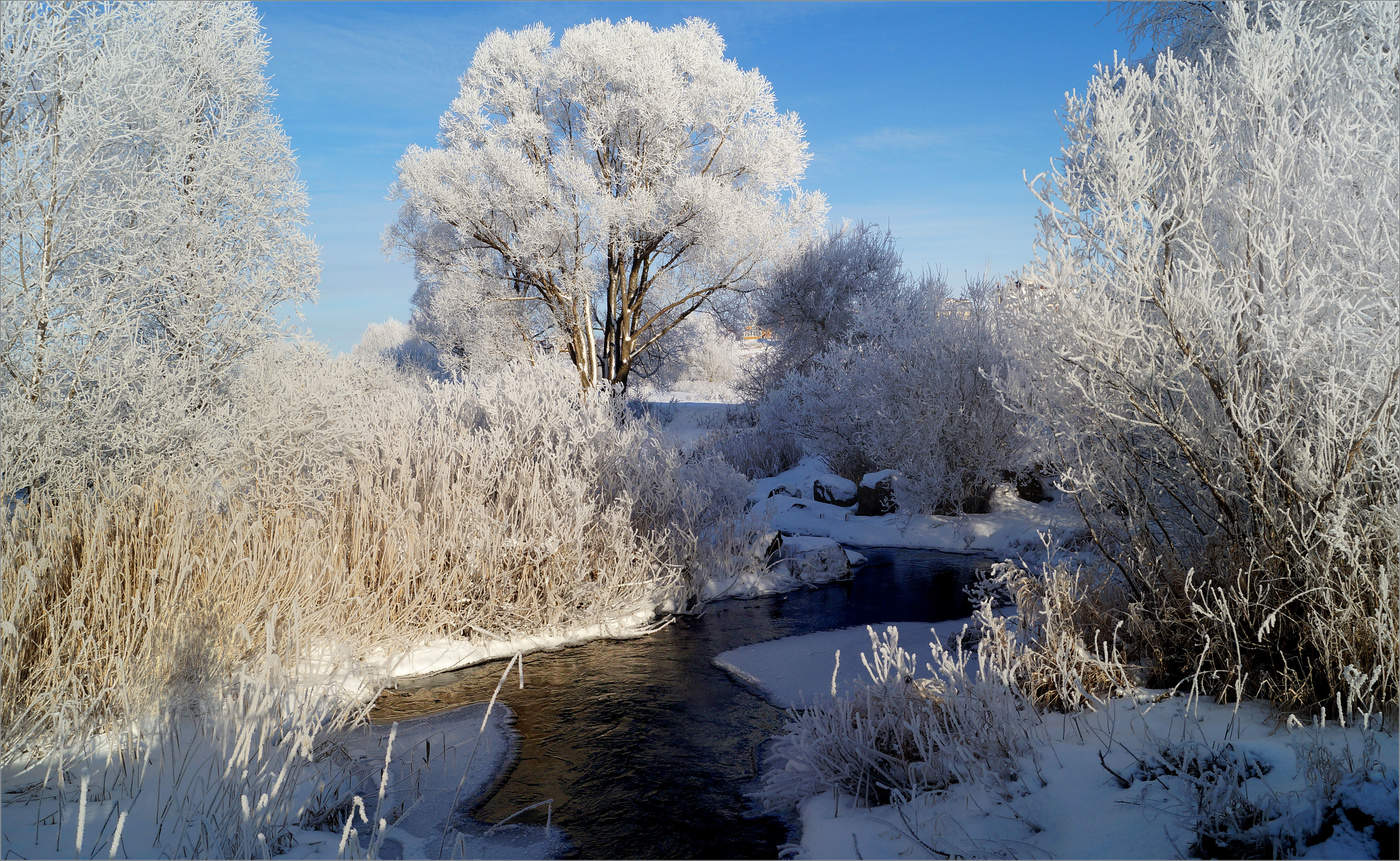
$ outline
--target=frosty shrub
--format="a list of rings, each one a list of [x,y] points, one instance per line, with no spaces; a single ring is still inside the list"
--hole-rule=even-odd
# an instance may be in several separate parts
[[[0,498],[38,486],[79,485],[94,461],[140,468],[187,449],[200,436],[233,366],[277,331],[287,306],[315,295],[317,249],[303,232],[306,200],[289,143],[270,107],[272,95],[263,71],[268,51],[251,4],[58,4],[13,2],[0,9],[0,107],[5,129],[0,168],[4,223],[0,270]]]
[[[713,315],[701,312],[692,315],[675,328],[664,344],[659,344],[650,360],[635,367],[637,375],[644,378],[651,387],[664,390],[682,384],[698,383],[706,386],[729,388],[739,379],[742,367],[739,339]]]
[[[491,279],[480,275],[455,271],[449,264],[436,262],[450,252],[436,252],[436,243],[450,240],[441,229],[417,236],[414,262],[418,285],[413,298],[414,311],[410,323],[414,335],[434,349],[439,367],[448,374],[467,374],[498,369],[511,362],[527,360],[540,351],[550,351],[558,347],[548,321],[522,303],[491,293]]]
[[[1119,623],[1110,611],[1120,604],[1112,582],[1098,582],[1080,572],[1073,572],[1061,564],[1048,564],[1034,574],[1018,563],[1004,562],[992,567],[989,582],[1012,596],[1018,613],[1014,622],[983,609],[976,618],[977,648],[1003,683],[1015,687],[1039,711],[1069,711],[1088,710],[1129,689],[1133,683],[1118,644]]]
[[[926,276],[906,289],[896,286],[856,317],[851,332],[774,385],[757,405],[759,426],[769,433],[795,436],[810,453],[823,455],[836,472],[856,479],[870,470],[894,468],[904,473],[910,500],[927,511],[985,510],[993,486],[1005,470],[1020,469],[1028,458],[1017,416],[1002,406],[992,382],[1008,374],[1007,343],[1013,338],[999,296],[999,287],[982,278],[968,282],[966,300],[951,300],[942,277]]]
[[[1189,62],[1165,52],[1150,66],[1107,66],[1066,104],[1064,157],[1033,186],[1045,206],[1036,263],[1014,324],[1027,332],[1015,361],[1028,375],[1010,395],[1037,412],[1070,488],[1080,492],[1096,542],[1118,566],[1150,664],[1168,681],[1195,672],[1216,693],[1266,697],[1291,708],[1347,700],[1364,709],[1395,702],[1400,674],[1400,567],[1400,238],[1400,135],[1397,9],[1370,5],[1229,4],[1219,45]]]
[[[903,287],[902,261],[891,232],[863,222],[833,230],[824,240],[812,244],[776,272],[768,284],[755,296],[754,305],[758,327],[771,332],[773,344],[745,376],[743,387],[750,400],[758,400],[787,375],[806,370],[817,355],[854,335],[860,310],[880,305]]]
[[[1016,684],[1008,684],[1018,658],[1010,651],[949,649],[935,638],[929,645],[931,661],[921,671],[917,657],[899,646],[897,631],[892,628],[880,635],[870,628],[871,652],[861,657],[871,681],[856,692],[790,715],[785,733],[775,740],[763,778],[762,797],[771,808],[788,807],[819,793],[838,790],[866,804],[903,803],[921,793],[946,788],[950,783],[1005,779],[1021,769],[1023,756],[1031,769],[1037,768],[1035,747],[1045,739],[1034,705]],[[1006,624],[985,605],[975,619],[989,628]]]
[[[443,378],[447,373],[442,366],[439,353],[434,344],[420,336],[413,326],[389,317],[384,323],[372,323],[366,329],[360,341],[351,352],[356,360],[371,364],[380,364],[411,377]]]
[[[1036,746],[1044,741],[1042,716],[1048,711],[1071,712],[1095,709],[1132,687],[1131,670],[1118,650],[1116,623],[1106,610],[1118,603],[1101,592],[1112,587],[1071,572],[1050,557],[1037,573],[1011,562],[996,565],[980,584],[982,591],[1010,594],[1018,612],[1011,617],[994,612],[992,597],[984,597],[966,628],[946,643],[935,638],[929,643],[931,661],[921,667],[915,656],[901,647],[894,627],[880,635],[870,628],[871,651],[861,657],[871,682],[852,695],[837,697],[790,716],[786,730],[773,747],[761,794],[769,805],[782,808],[833,788],[866,803],[900,802],[956,782],[1005,779],[1038,768]]]
[[[760,424],[756,412],[738,408],[731,417],[734,424],[704,438],[698,447],[702,451],[714,453],[749,479],[773,476],[794,466],[803,458],[803,444],[794,433],[774,430],[768,425]]]

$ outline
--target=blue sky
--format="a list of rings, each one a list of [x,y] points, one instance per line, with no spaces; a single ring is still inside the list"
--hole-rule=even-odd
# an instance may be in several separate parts
[[[1096,64],[1127,47],[1104,3],[257,3],[272,52],[268,72],[278,96],[275,105],[296,150],[310,197],[311,230],[322,249],[321,298],[303,311],[312,334],[336,352],[352,348],[368,323],[408,317],[414,285],[410,265],[384,257],[379,237],[396,210],[385,198],[398,158],[410,144],[429,145],[480,40],[493,29],[513,30],[541,20],[556,32],[596,18],[635,18],[663,28],[695,15],[714,21],[740,67],[758,69],[772,82],[780,109],[799,113],[814,156],[803,184],[828,194],[833,222],[863,219],[891,227],[910,270],[941,269],[956,289],[965,272],[1005,274],[1030,258],[1037,205],[1021,178],[1046,170],[1062,138],[1056,115],[1068,90],[1082,89]]]

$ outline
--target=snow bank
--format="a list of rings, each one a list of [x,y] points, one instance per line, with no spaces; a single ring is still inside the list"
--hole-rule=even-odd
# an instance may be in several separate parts
[[[992,857],[1155,858],[1185,855],[1198,838],[1198,786],[1229,799],[1229,804],[1207,801],[1205,811],[1236,810],[1248,818],[1251,807],[1264,811],[1263,830],[1250,836],[1317,858],[1378,857],[1377,833],[1397,816],[1396,764],[1400,757],[1395,734],[1335,725],[1286,721],[1264,704],[1246,702],[1234,707],[1154,690],[1108,701],[1097,713],[1027,715],[1027,731],[1037,740],[1033,750],[1006,779],[954,784],[895,806],[861,807],[846,795],[820,794],[800,803],[801,835],[795,858]],[[780,639],[732,650],[717,656],[716,663],[781,707],[805,707],[830,702],[835,650],[841,654],[835,681],[838,696],[849,696],[865,679],[860,655],[869,652],[870,640],[864,626]],[[901,646],[918,654],[933,635],[945,640],[962,629],[965,619],[939,623],[895,622]]]
[[[0,831],[6,857],[108,856],[137,857],[226,856],[228,833],[248,817],[249,803],[265,841],[259,851],[294,858],[338,858],[342,840],[359,842],[362,851],[375,842],[380,857],[467,857],[545,857],[560,850],[560,834],[539,828],[463,825],[454,812],[490,789],[503,777],[517,750],[511,711],[499,701],[490,711],[484,703],[388,726],[364,725],[314,740],[312,759],[287,751],[270,813],[264,809],[268,800],[244,774],[224,768],[233,738],[251,735],[240,744],[268,745],[258,732],[232,725],[233,737],[220,732],[221,716],[189,718],[162,734],[144,733],[118,757],[95,742],[91,754],[60,769],[52,761],[4,770],[4,808]],[[355,835],[341,827],[350,813]],[[278,771],[276,760],[254,767]]]
[[[626,639],[642,636],[657,629],[655,606],[640,606],[629,612],[597,623],[560,630],[513,637],[467,639],[448,637],[438,638],[404,649],[375,649],[362,659],[352,658],[342,650],[326,648],[299,663],[298,671],[303,682],[331,687],[357,699],[364,699],[375,694],[385,684],[445,672],[518,654],[554,650],[599,639]]]
[[[748,499],[751,518],[787,534],[829,537],[845,545],[937,550],[943,552],[1011,557],[1043,548],[1039,533],[1046,530],[1065,540],[1082,530],[1082,521],[1071,499],[1061,497],[1052,502],[1036,504],[1021,500],[1007,488],[1002,488],[993,496],[991,513],[955,516],[924,515],[899,512],[878,516],[857,516],[853,509],[779,494],[768,496],[776,487],[811,487],[812,482],[829,471],[820,458],[807,458],[791,469],[770,478],[756,480]]]
[[[1115,700],[1099,713],[1048,717],[1051,740],[1024,772],[1005,784],[952,785],[942,792],[925,794],[904,805],[860,808],[846,797],[816,796],[799,805],[803,831],[796,858],[935,857],[929,850],[971,857],[1165,858],[1185,855],[1195,840],[1192,805],[1182,802],[1187,793],[1168,791],[1180,778],[1150,779],[1134,760],[1148,751],[1195,745],[1260,764],[1267,774],[1245,780],[1238,791],[1275,815],[1279,834],[1293,824],[1310,834],[1327,818],[1326,788],[1310,779],[1303,751],[1318,743],[1335,751],[1359,751],[1367,745],[1357,728],[1276,728],[1277,717],[1263,706],[1245,703],[1237,713],[1232,707],[1175,696],[1158,703],[1147,696]],[[1381,747],[1370,755],[1390,766],[1389,776],[1361,783],[1357,792],[1373,805],[1378,821],[1396,821],[1395,764],[1400,754],[1394,734],[1372,734]],[[1304,857],[1378,857],[1379,847],[1368,825],[1360,831],[1342,815],[1326,840],[1304,849]],[[1126,788],[1110,770],[1130,781]]]
[[[492,790],[503,777],[518,751],[513,712],[499,701],[487,713],[488,703],[478,703],[435,715],[398,722],[395,727],[363,726],[351,731],[342,745],[346,755],[368,771],[373,780],[361,790],[367,802],[376,795],[391,731],[394,735],[387,791],[378,815],[389,815],[393,824],[384,836],[382,856],[412,858],[450,857],[544,858],[563,850],[561,834],[541,828],[508,824],[495,829],[453,818],[456,810]],[[372,805],[368,811],[370,821],[377,815]]]
[[[872,647],[866,625],[862,625],[762,642],[722,652],[713,659],[716,664],[779,708],[805,708],[830,702],[833,677],[838,696],[847,696],[870,679],[860,659]],[[899,632],[899,641],[906,650],[922,652],[934,637],[945,643],[971,621],[964,618],[936,623],[914,621],[885,623],[872,626],[878,633],[893,627]]]

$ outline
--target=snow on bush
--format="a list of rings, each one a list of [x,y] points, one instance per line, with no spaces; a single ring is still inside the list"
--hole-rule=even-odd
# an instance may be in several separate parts
[[[737,423],[703,439],[698,449],[718,455],[729,465],[751,480],[780,474],[798,464],[804,454],[802,444],[794,433],[780,432],[760,423],[757,417],[748,410],[739,410],[733,420]]]
[[[1006,349],[1014,333],[1005,325],[997,287],[981,278],[968,283],[966,300],[952,300],[941,277],[926,276],[912,287],[886,284],[886,292],[857,315],[849,332],[775,383],[757,404],[758,424],[770,433],[796,437],[808,452],[823,455],[835,472],[853,479],[873,470],[895,468],[905,476],[904,488],[919,508],[943,511],[985,511],[993,486],[1006,470],[1020,469],[1028,459],[1017,417],[1002,406],[991,382],[1007,374]]]
[[[743,368],[743,363],[739,340],[710,313],[695,313],[681,323],[652,351],[655,355],[637,363],[634,371],[656,389],[669,389],[688,383],[702,383],[728,387],[737,381]]]
[[[1006,563],[996,566],[978,586],[984,596],[968,627],[945,643],[935,637],[929,644],[931,660],[921,668],[914,654],[901,648],[893,626],[881,635],[870,629],[871,652],[861,657],[872,683],[852,695],[838,697],[833,680],[832,700],[790,715],[785,733],[774,743],[764,781],[765,802],[780,808],[833,788],[868,804],[900,803],[955,782],[996,781],[1036,765],[1040,746],[1046,744],[1042,716],[1046,711],[1092,711],[1132,687],[1128,671],[1110,633],[1098,628],[1097,607],[1084,579],[1057,565],[1035,575],[1018,565]],[[991,593],[1010,594],[1018,606],[1015,618],[995,613]]]
[[[943,789],[953,783],[999,778],[1016,769],[1019,757],[1033,756],[1044,734],[1032,704],[1018,688],[1004,682],[1014,671],[1010,665],[996,664],[1009,656],[1004,652],[949,649],[936,638],[929,644],[931,660],[921,673],[916,656],[900,647],[896,628],[878,634],[870,627],[871,652],[861,657],[871,682],[850,696],[837,697],[833,683],[832,700],[802,711],[790,711],[786,731],[774,741],[763,776],[762,798],[771,808],[784,808],[819,793],[837,790],[870,805],[907,801],[921,793]],[[976,620],[990,627],[1005,624],[984,605]]]
[[[860,310],[884,301],[903,284],[902,260],[890,231],[862,222],[831,231],[824,241],[815,242],[775,273],[768,284],[758,293],[754,303],[757,325],[772,334],[770,349],[747,371],[743,387],[751,400],[757,400],[789,374],[804,369],[816,356],[855,333]]]
[[[0,499],[39,486],[81,486],[94,462],[123,463],[137,476],[145,465],[186,452],[216,411],[230,372],[248,353],[280,331],[287,307],[315,296],[317,249],[303,231],[307,202],[290,145],[272,108],[265,70],[267,46],[252,5],[191,3],[72,5],[15,2],[3,4],[0,80],[4,81],[5,142],[0,170],[4,223],[0,259]]]
[[[350,355],[360,361],[370,363],[380,363],[408,375],[441,377],[446,375],[436,347],[417,333],[413,326],[392,318],[382,323],[373,323],[368,326]]]
[[[979,587],[1012,596],[1017,611],[1015,624],[983,610],[975,630],[977,650],[985,654],[1003,683],[1017,688],[1038,711],[1066,711],[1092,710],[1111,696],[1120,694],[1132,687],[1132,677],[1117,643],[1118,623],[1103,608],[1114,604],[1102,597],[1103,590],[1113,590],[1113,583],[1098,583],[1091,577],[1060,564],[1047,564],[1033,573],[1019,563],[1005,562],[996,564]]]
[[[1193,673],[1215,693],[1267,697],[1284,706],[1371,710],[1395,702],[1400,681],[1400,420],[1400,239],[1400,115],[1395,112],[1400,24],[1394,7],[1378,4],[1229,4],[1219,44],[1190,61],[1165,52],[1149,67],[1115,63],[1066,101],[1064,158],[1033,186],[1045,206],[1037,262],[1018,301],[1016,366],[1026,373],[1010,395],[1037,418],[1066,472],[1062,484],[1082,494],[1096,541],[1118,567],[1127,589],[1144,658],[1168,684]]]

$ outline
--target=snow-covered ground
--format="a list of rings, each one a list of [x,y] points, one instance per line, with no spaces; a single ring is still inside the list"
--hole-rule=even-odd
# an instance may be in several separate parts
[[[356,699],[371,696],[383,686],[530,652],[555,650],[599,639],[627,639],[644,635],[658,629],[655,605],[646,605],[591,624],[512,637],[483,636],[476,639],[441,637],[404,649],[376,648],[363,658],[356,658],[343,649],[326,649],[303,660],[299,667],[300,679],[341,691]]]
[[[1315,835],[1316,844],[1295,846],[1305,858],[1378,857],[1377,823],[1389,823],[1392,836],[1397,814],[1396,767],[1400,755],[1395,734],[1337,725],[1286,721],[1263,705],[1247,702],[1235,707],[1154,690],[1105,703],[1097,712],[1037,717],[1034,731],[1041,741],[1013,775],[924,793],[903,804],[865,807],[832,792],[812,797],[800,805],[801,836],[794,855],[799,858],[992,857],[1148,858],[1181,857],[1197,839],[1198,797],[1212,793],[1232,794],[1235,812],[1248,821],[1251,807],[1263,812],[1259,836]],[[716,661],[763,693],[775,706],[792,707],[830,699],[836,648],[841,650],[837,695],[849,695],[864,673],[859,656],[871,643],[864,627],[781,639],[725,652]],[[967,620],[934,624],[908,622],[897,625],[902,646],[915,652],[934,635],[945,639]]]
[[[813,481],[830,471],[820,458],[807,457],[791,469],[773,477],[755,480],[751,497],[750,517],[764,520],[783,533],[830,537],[847,546],[912,548],[1009,558],[1044,549],[1039,533],[1049,531],[1066,541],[1080,530],[1082,522],[1072,501],[1061,495],[1046,503],[1032,503],[1018,498],[1008,486],[999,487],[992,499],[990,513],[955,516],[926,515],[901,511],[879,516],[859,516],[854,508],[821,503],[812,498]],[[780,487],[801,496],[779,491]]]
[[[484,702],[441,715],[398,722],[394,727],[364,725],[316,742],[311,760],[282,746],[289,741],[274,730],[266,735],[244,723],[221,724],[220,719],[188,718],[159,734],[147,732],[134,744],[114,748],[95,738],[91,754],[59,773],[48,762],[4,772],[3,852],[5,857],[235,857],[243,852],[281,852],[290,857],[324,858],[364,856],[370,850],[383,857],[442,857],[539,858],[561,850],[557,831],[508,824],[491,830],[453,817],[457,803],[479,796],[498,781],[512,761],[516,747],[511,711],[499,702],[489,710]],[[356,833],[339,827],[349,813]]]
[[[685,388],[649,392],[643,395],[645,408],[656,420],[672,445],[681,450],[692,450],[700,440],[727,423],[730,411],[737,407],[739,399],[729,387],[723,385],[691,383]]]

